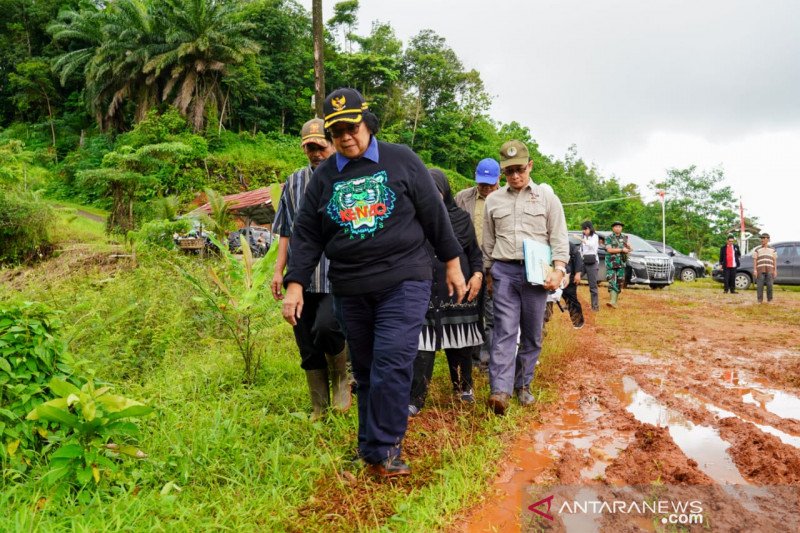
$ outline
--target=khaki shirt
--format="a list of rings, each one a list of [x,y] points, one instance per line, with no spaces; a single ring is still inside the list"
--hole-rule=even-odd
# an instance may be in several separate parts
[[[533,239],[551,246],[553,260],[569,262],[569,245],[567,229],[563,208],[559,199],[549,188],[540,186],[530,181],[521,191],[516,191],[507,185],[502,187],[487,198],[484,218],[482,247],[485,269],[490,269],[495,260],[523,260],[523,239]]]
[[[485,198],[478,193],[478,188],[477,186],[463,190],[456,194],[454,200],[456,205],[468,213],[472,219],[478,244],[482,246],[483,219],[485,207]]]

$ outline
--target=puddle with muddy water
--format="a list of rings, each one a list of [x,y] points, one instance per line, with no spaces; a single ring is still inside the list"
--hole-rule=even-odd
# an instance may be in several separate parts
[[[604,414],[595,401],[581,401],[580,394],[576,393],[567,397],[562,405],[560,417],[553,422],[534,424],[526,435],[517,441],[509,452],[509,465],[495,481],[493,487],[495,495],[490,502],[483,506],[470,518],[468,524],[461,530],[472,533],[496,531],[509,532],[521,531],[525,503],[531,499],[528,495],[530,488],[545,471],[554,466],[561,448],[568,442],[592,459],[592,465],[583,469],[580,476],[584,479],[590,479],[604,474],[606,468],[627,444],[628,440],[610,430],[601,430],[596,421]],[[576,516],[573,524],[565,523],[568,531],[597,531],[593,518]]]
[[[755,405],[764,410],[783,418],[800,420],[800,398],[792,394],[769,387],[769,382],[760,378],[749,378],[746,373],[736,370],[728,370],[723,372],[720,378],[725,387],[734,390],[740,395],[743,402]]]
[[[708,426],[696,425],[676,410],[668,408],[652,396],[642,390],[634,379],[625,375],[621,382],[612,387],[613,392],[630,413],[640,422],[667,428],[673,440],[686,456],[696,461],[700,469],[719,484],[739,484],[744,485],[749,484],[741,475],[727,451],[731,445],[721,438],[717,430]]]
[[[733,417],[751,423],[763,432],[778,437],[784,443],[800,449],[800,437],[790,435],[771,426],[760,424],[747,417],[741,416],[730,411],[726,410],[692,395],[684,393],[680,393],[675,396],[702,407],[711,412],[721,419]]]

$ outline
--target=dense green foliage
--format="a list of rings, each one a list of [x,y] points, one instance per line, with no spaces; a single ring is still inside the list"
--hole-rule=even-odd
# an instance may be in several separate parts
[[[45,306],[29,302],[21,303],[8,302],[0,305],[0,440],[3,471],[10,469],[18,475],[27,471],[41,446],[41,439],[37,429],[45,436],[48,427],[25,420],[26,415],[34,408],[48,399],[47,385],[54,375],[65,375],[70,372],[65,358],[63,341],[58,337],[62,324],[56,314]]]
[[[207,186],[225,194],[281,182],[305,160],[296,140],[301,124],[312,116],[313,58],[310,14],[294,0],[212,2],[208,0],[126,0],[110,3],[59,1],[7,0],[0,11],[0,63],[14,68],[0,70],[0,128],[0,179],[11,174],[16,184],[30,174],[49,174],[48,193],[109,209],[108,230],[126,232],[155,217],[157,199],[174,194],[184,206]],[[400,41],[389,23],[374,21],[367,36],[355,34],[359,5],[356,0],[337,3],[326,34],[325,59],[327,90],[348,85],[360,89],[381,121],[381,139],[410,145],[426,163],[446,170],[456,190],[470,185],[473,168],[479,159],[497,156],[500,144],[513,137],[529,144],[534,161],[533,180],[551,184],[564,203],[569,226],[576,229],[584,219],[592,219],[601,230],[617,217],[626,221],[626,230],[648,238],[660,238],[660,203],[642,201],[642,194],[666,187],[668,202],[668,241],[682,251],[708,254],[735,217],[734,200],[717,169],[703,175],[691,168],[666,170],[665,178],[648,192],[604,176],[585,164],[573,147],[562,159],[541,153],[531,132],[520,123],[499,124],[488,115],[490,101],[479,72],[466,67],[446,41],[433,30],[423,29],[406,43]],[[696,180],[715,175],[713,183],[695,188]],[[3,152],[3,142],[18,143]],[[714,211],[703,201],[713,197]]]
[[[0,264],[34,260],[48,255],[51,248],[51,224],[56,220],[50,207],[41,201],[37,194],[24,191],[9,190],[0,192]]]

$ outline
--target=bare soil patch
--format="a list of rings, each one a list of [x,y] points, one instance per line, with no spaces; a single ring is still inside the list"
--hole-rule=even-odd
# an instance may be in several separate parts
[[[664,291],[629,290],[622,293],[620,310],[590,314],[585,327],[578,333],[582,350],[559,377],[560,400],[542,409],[541,420],[530,423],[518,445],[512,445],[508,464],[524,464],[526,455],[544,456],[545,467],[529,472],[526,502],[536,503],[535,497],[567,486],[587,491],[600,499],[613,497],[650,498],[654,487],[666,487],[669,499],[696,498],[703,502],[703,525],[689,525],[683,530],[745,531],[783,531],[800,529],[800,410],[794,410],[800,399],[800,294],[780,291],[771,305],[757,305],[753,290],[734,295],[681,283]],[[575,515],[556,517],[552,522],[538,516],[511,498],[500,497],[467,512],[462,520],[453,526],[453,531],[488,531],[555,530],[674,531],[659,521],[667,516],[608,513],[576,521]],[[507,481],[499,477],[491,491],[500,494]],[[584,302],[589,296],[583,287],[578,292]]]

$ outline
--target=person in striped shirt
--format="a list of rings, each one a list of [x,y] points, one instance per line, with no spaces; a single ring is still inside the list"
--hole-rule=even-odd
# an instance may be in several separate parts
[[[771,303],[773,296],[773,283],[777,276],[777,253],[775,249],[769,246],[770,235],[767,233],[760,234],[761,246],[755,249],[753,253],[753,276],[756,281],[757,289],[757,299],[759,303],[763,303],[763,297],[764,287],[766,284],[767,301]]]
[[[332,392],[334,409],[344,412],[351,407],[351,393],[344,334],[336,319],[328,274],[329,261],[323,254],[304,293],[305,306],[302,315],[293,329],[301,357],[301,367],[305,371],[311,399],[314,419],[320,418],[330,406]],[[290,252],[289,243],[295,219],[303,200],[308,183],[316,167],[334,153],[334,148],[325,136],[323,119],[312,119],[304,124],[301,131],[301,144],[310,164],[296,171],[287,179],[277,208],[272,231],[280,236],[275,272],[271,284],[272,295],[275,300],[283,300],[284,272]]]

